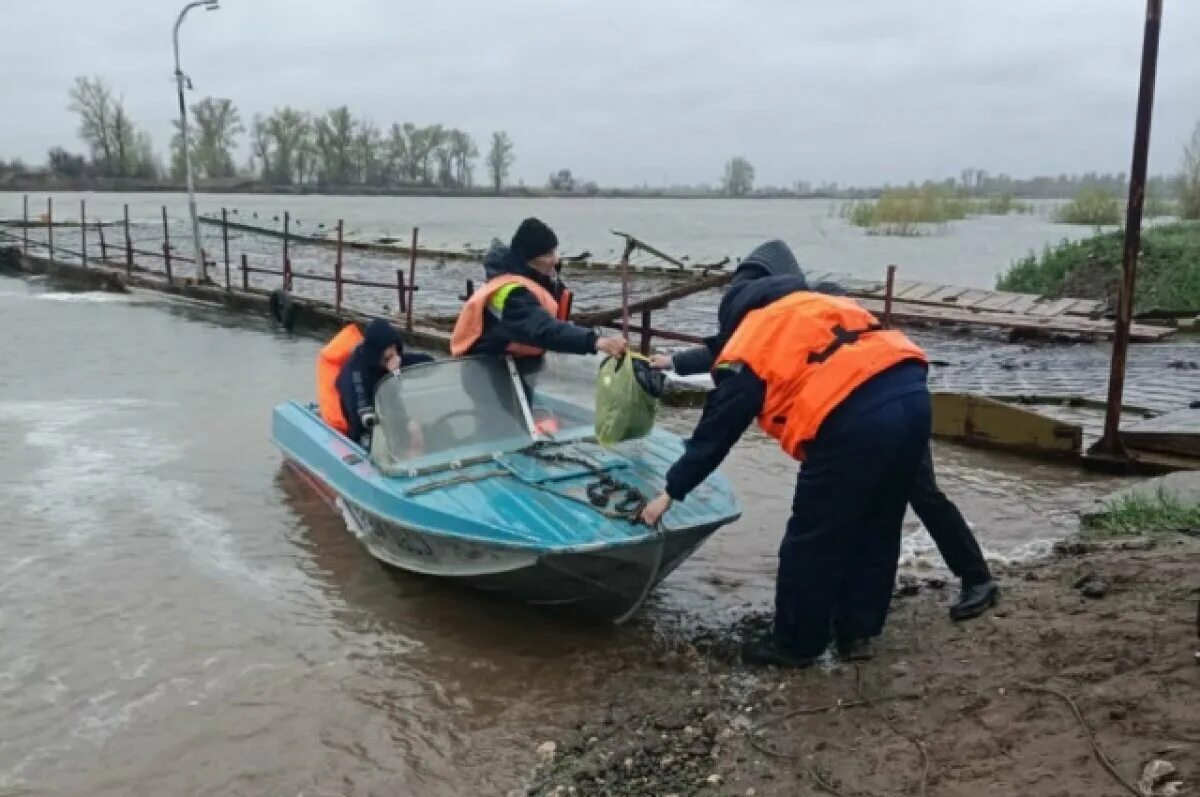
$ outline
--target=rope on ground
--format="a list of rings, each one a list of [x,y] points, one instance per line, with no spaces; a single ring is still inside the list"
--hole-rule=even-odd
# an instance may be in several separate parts
[[[1047,694],[1055,697],[1068,705],[1085,734],[1090,745],[1094,756],[1108,774],[1130,794],[1136,797],[1140,797],[1142,793],[1123,777],[1116,769],[1099,745],[1091,728],[1084,717],[1075,700],[1062,691],[1049,687],[1023,683],[1015,685],[1018,689],[1029,692]]]

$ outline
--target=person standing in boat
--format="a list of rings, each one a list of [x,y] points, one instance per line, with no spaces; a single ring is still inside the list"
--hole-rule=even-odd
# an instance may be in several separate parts
[[[374,423],[374,393],[379,381],[388,374],[403,367],[433,361],[429,355],[405,352],[400,335],[390,323],[383,319],[373,319],[362,333],[356,324],[347,325],[318,354],[317,373],[319,408],[325,422],[355,441],[362,441],[365,447],[369,439],[367,432]]]
[[[537,370],[546,351],[573,354],[603,353],[612,356],[624,355],[627,342],[619,336],[601,337],[595,330],[569,322],[571,295],[559,278],[558,238],[542,220],[530,217],[521,222],[508,247],[494,245],[485,258],[484,267],[489,280],[467,300],[456,322],[452,336],[451,353],[455,356],[512,354],[523,374]]]
[[[680,459],[668,471],[665,491],[647,505],[641,519],[652,525],[714,471],[755,418],[789,455],[805,464],[798,474],[790,519],[779,552],[773,631],[745,643],[741,655],[747,663],[802,667],[812,665],[833,639],[843,660],[861,660],[873,656],[873,639],[882,632],[890,605],[899,555],[903,517],[913,481],[927,448],[932,424],[925,353],[899,331],[882,329],[876,318],[852,300],[811,292],[789,247],[777,240],[762,245],[741,262],[718,311],[718,334],[706,342],[713,356],[715,388],[709,395],[701,418]]]
[[[907,500],[934,542],[947,566],[960,581],[960,591],[957,599],[949,608],[950,619],[958,621],[979,617],[996,604],[1000,590],[992,575],[977,539],[957,506],[937,485],[931,448],[926,450]],[[712,370],[715,355],[705,346],[697,346],[672,355],[656,354],[651,358],[651,365],[660,370],[671,370],[682,376],[704,373]],[[834,283],[821,283],[811,288],[814,292],[835,295],[845,294],[842,288]],[[796,285],[804,283],[804,273],[799,272]]]

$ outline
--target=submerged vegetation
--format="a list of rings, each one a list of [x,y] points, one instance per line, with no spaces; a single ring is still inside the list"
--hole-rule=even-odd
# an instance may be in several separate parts
[[[1115,297],[1120,276],[1123,250],[1123,232],[1114,231],[1076,242],[1064,242],[1053,248],[1048,247],[1040,257],[1031,255],[1015,263],[997,282],[998,289],[1052,296],[1106,299]],[[1200,223],[1174,223],[1143,230],[1135,298],[1135,310],[1165,309],[1176,310],[1200,308]]]
[[[1060,208],[1054,218],[1060,223],[1098,226],[1115,225],[1121,222],[1122,206],[1117,197],[1107,191],[1096,188],[1082,191],[1070,202]]]
[[[1016,212],[1032,212],[1032,205],[1014,199],[1011,193],[982,198],[973,198],[960,191],[934,184],[927,184],[921,187],[897,188],[886,188],[878,199],[851,203],[844,207],[842,214],[852,225],[865,228],[876,233],[907,236],[918,235],[929,225],[935,225],[979,215],[1005,215]]]
[[[1146,534],[1177,533],[1200,534],[1200,506],[1184,504],[1173,495],[1160,488],[1152,497],[1134,493],[1108,503],[1103,512],[1087,520],[1087,530],[1092,537],[1122,537]]]

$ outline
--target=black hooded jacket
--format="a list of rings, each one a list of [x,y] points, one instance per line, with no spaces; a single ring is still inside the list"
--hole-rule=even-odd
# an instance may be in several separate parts
[[[373,319],[364,330],[364,339],[354,351],[343,367],[335,382],[340,398],[342,411],[349,427],[347,435],[351,440],[360,440],[365,432],[360,415],[363,409],[373,407],[375,390],[379,382],[388,372],[381,364],[383,353],[390,345],[395,345],[401,356],[401,368],[434,359],[428,355],[404,352],[402,340],[390,323],[383,319]]]
[[[508,294],[499,316],[490,308],[485,312],[483,334],[470,350],[469,354],[503,355],[509,343],[521,343],[549,351],[576,354],[588,354],[595,351],[596,334],[594,330],[557,319],[547,311],[530,291],[518,286]],[[529,267],[524,260],[507,247],[495,241],[485,256],[484,267],[488,279],[504,274],[512,274],[532,280],[547,290],[558,301],[564,289],[560,280],[546,276]]]
[[[762,411],[766,396],[766,384],[747,366],[736,369],[717,369],[713,376],[715,387],[707,398],[702,416],[690,439],[686,441],[684,453],[668,472],[665,491],[675,500],[681,500],[719,466],[732,447]],[[796,292],[809,290],[806,278],[789,248],[781,241],[772,241],[759,247],[739,264],[738,270],[718,309],[718,334],[707,339],[705,347],[688,350],[674,357],[677,373],[696,373],[711,370],[716,358],[747,314]],[[925,367],[915,363],[902,365],[884,372],[857,388],[838,410],[839,417],[867,411],[906,391],[925,387]],[[836,285],[824,284],[817,287],[824,293],[841,292]]]

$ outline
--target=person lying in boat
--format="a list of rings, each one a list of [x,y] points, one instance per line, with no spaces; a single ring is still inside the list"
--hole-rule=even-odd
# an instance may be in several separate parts
[[[809,291],[793,254],[783,241],[770,241],[741,262],[718,310],[718,335],[708,341],[713,358],[715,389],[708,395],[701,418],[682,455],[667,473],[665,491],[648,504],[640,516],[649,526],[657,523],[674,501],[681,500],[713,472],[755,418],[791,457],[804,463],[798,475],[790,517],[780,549],[772,632],[746,643],[741,654],[746,663],[802,667],[813,664],[833,638],[844,661],[869,658],[886,621],[898,563],[903,519],[913,480],[928,447],[931,423],[926,355],[900,331],[882,329],[876,318],[853,301]]]
[[[456,357],[471,355],[513,355],[522,374],[532,373],[540,367],[544,353],[548,351],[575,354],[603,353],[614,357],[625,353],[626,343],[620,336],[602,337],[594,330],[569,322],[571,295],[559,278],[558,238],[549,226],[532,216],[520,224],[508,247],[495,246],[486,254],[484,266],[489,280],[467,300],[455,324],[450,351]]]
[[[403,367],[432,361],[432,357],[423,354],[404,352],[402,338],[385,319],[373,319],[362,333],[356,324],[351,324],[342,329],[319,353],[317,364],[318,401],[321,414],[326,423],[351,439],[369,445],[369,431],[375,420],[373,401],[376,386],[384,376]]]

